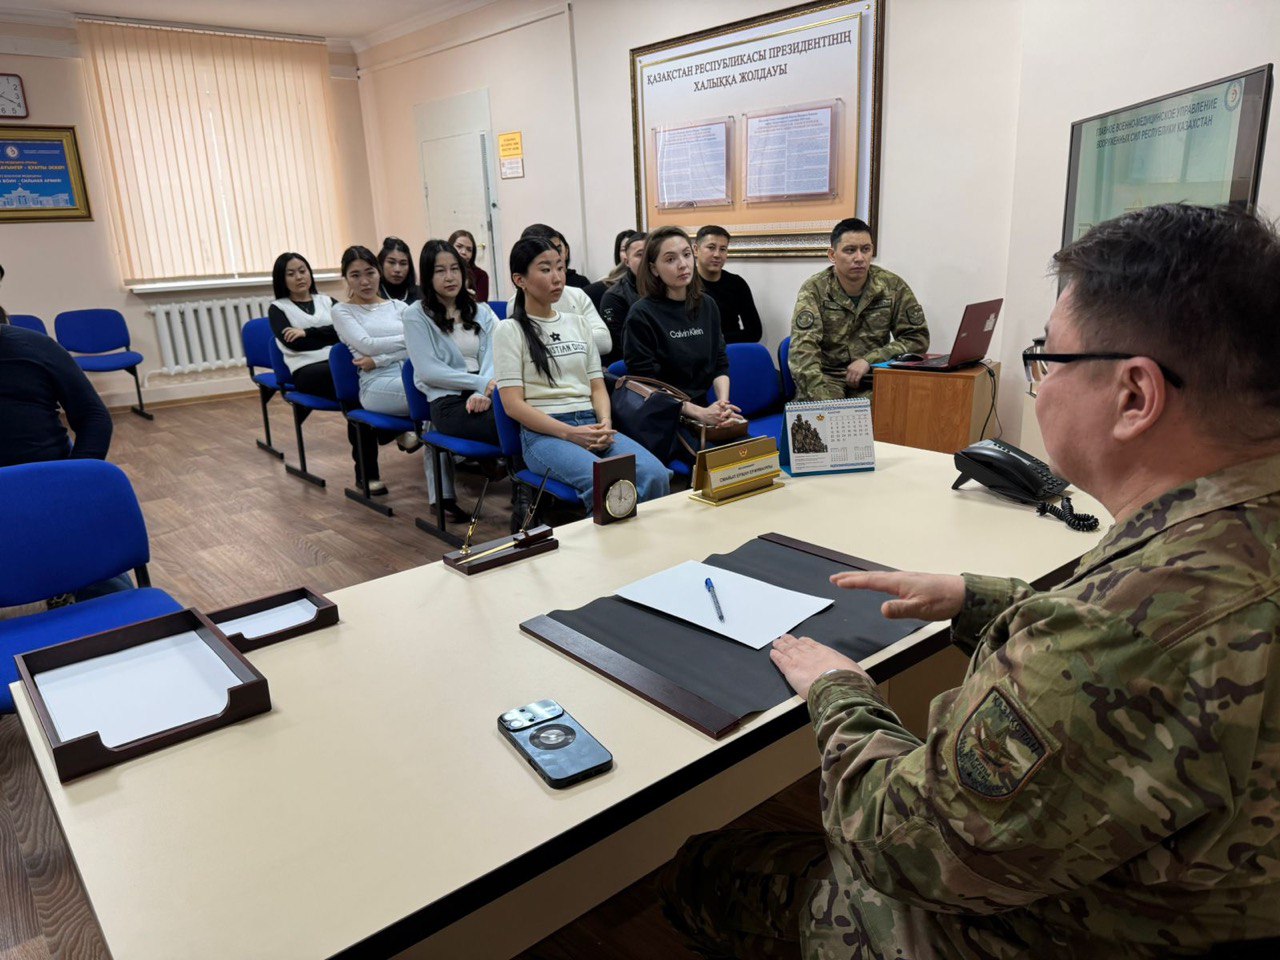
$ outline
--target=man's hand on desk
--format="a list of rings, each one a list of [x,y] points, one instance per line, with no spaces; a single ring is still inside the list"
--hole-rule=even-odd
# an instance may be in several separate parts
[[[787,681],[802,698],[807,698],[810,687],[823,674],[832,670],[849,670],[867,677],[864,670],[853,660],[807,637],[796,637],[790,634],[785,634],[774,641],[770,656]]]
[[[845,380],[850,386],[857,387],[868,374],[871,368],[869,363],[861,358],[850,363],[846,370]]]
[[[830,579],[832,583],[844,589],[863,589],[892,594],[899,599],[884,601],[880,611],[888,619],[912,618],[929,621],[949,620],[960,614],[965,598],[965,586],[962,576],[903,572],[865,573],[850,572],[833,575]]]

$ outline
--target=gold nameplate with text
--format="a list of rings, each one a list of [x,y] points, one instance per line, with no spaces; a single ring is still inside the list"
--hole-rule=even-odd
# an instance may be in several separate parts
[[[780,488],[783,484],[775,479],[782,474],[776,441],[769,437],[746,439],[699,452],[694,465],[691,498],[699,502],[717,505]]]

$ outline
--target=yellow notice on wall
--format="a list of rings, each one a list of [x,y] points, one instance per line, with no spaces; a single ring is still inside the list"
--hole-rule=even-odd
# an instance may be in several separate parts
[[[498,137],[498,153],[499,159],[511,159],[523,157],[522,132],[516,130],[515,132],[501,133]]]

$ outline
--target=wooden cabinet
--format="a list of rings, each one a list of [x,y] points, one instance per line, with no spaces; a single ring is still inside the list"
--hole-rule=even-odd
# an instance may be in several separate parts
[[[992,362],[992,370],[980,365],[949,372],[938,372],[886,367],[874,369],[874,389],[872,397],[873,434],[875,440],[952,454],[983,438],[983,424],[987,423],[985,436],[993,436],[996,427],[992,404],[1000,367],[998,363]]]

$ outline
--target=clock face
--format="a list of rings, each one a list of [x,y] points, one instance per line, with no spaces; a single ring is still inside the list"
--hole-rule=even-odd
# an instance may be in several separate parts
[[[0,117],[23,118],[28,117],[28,109],[21,77],[15,74],[0,74]]]
[[[619,479],[609,486],[605,496],[605,508],[611,516],[618,519],[630,516],[635,509],[638,499],[637,491],[634,483],[627,479]]]

